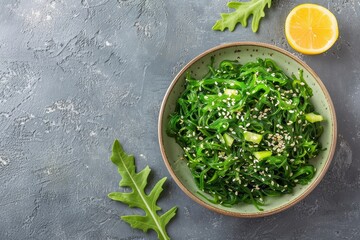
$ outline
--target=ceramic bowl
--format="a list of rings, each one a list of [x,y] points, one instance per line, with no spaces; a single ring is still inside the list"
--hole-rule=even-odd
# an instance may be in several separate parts
[[[269,215],[285,210],[294,205],[306,197],[319,183],[324,176],[332,160],[336,144],[337,128],[335,111],[330,96],[324,85],[316,73],[306,64],[290,53],[284,50],[274,46],[262,43],[246,42],[236,42],[218,46],[203,52],[188,63],[182,69],[175,77],[168,89],[162,103],[159,116],[158,129],[159,144],[163,159],[167,168],[174,180],[183,191],[192,199],[203,206],[209,209],[222,214],[238,217],[257,217]],[[200,78],[208,72],[207,66],[214,55],[215,61],[214,66],[216,66],[223,60],[237,60],[241,63],[245,63],[249,61],[253,61],[259,58],[268,58],[273,59],[290,77],[293,73],[297,76],[300,69],[304,70],[304,79],[313,90],[313,96],[311,100],[317,110],[326,120],[324,123],[324,131],[321,137],[320,141],[322,145],[326,150],[321,152],[316,158],[310,161],[316,167],[317,171],[311,182],[306,185],[297,185],[292,194],[286,194],[279,197],[266,197],[262,212],[250,204],[241,203],[231,207],[226,207],[209,202],[198,193],[198,189],[187,165],[185,160],[182,159],[183,151],[173,138],[166,135],[166,127],[169,116],[175,109],[176,101],[184,89],[185,77],[186,73],[190,72],[192,76]]]

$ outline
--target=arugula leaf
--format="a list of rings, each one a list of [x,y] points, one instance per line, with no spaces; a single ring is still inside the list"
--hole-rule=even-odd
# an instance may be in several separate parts
[[[265,16],[264,10],[267,4],[270,9],[272,0],[252,0],[248,2],[228,2],[227,6],[230,8],[235,9],[235,11],[230,13],[222,13],[221,16],[222,19],[218,20],[211,29],[216,30],[224,31],[227,27],[230,31],[234,31],[235,27],[236,27],[237,23],[241,23],[242,26],[245,27],[247,26],[247,21],[251,14],[253,15],[252,20],[252,31],[257,32],[261,18]]]
[[[150,229],[152,229],[157,232],[159,240],[170,239],[165,228],[167,224],[176,213],[177,207],[172,208],[162,215],[160,216],[156,213],[161,209],[156,203],[160,194],[163,190],[162,186],[166,180],[166,176],[156,183],[156,184],[149,194],[147,195],[144,190],[147,184],[147,179],[151,170],[148,165],[141,171],[137,173],[134,158],[132,155],[127,155],[118,140],[115,140],[112,150],[111,161],[118,167],[118,171],[122,178],[118,185],[122,187],[129,187],[133,190],[130,192],[113,192],[108,194],[108,197],[113,200],[122,202],[126,204],[130,207],[136,207],[144,210],[145,215],[134,215],[122,216],[121,219],[130,224],[131,227],[140,229],[146,232]]]

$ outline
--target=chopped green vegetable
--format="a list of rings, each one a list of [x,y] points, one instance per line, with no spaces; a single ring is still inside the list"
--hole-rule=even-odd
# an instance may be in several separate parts
[[[255,61],[242,64],[236,61],[222,61],[218,67],[209,66],[209,73],[200,79],[195,79],[188,74],[186,78],[185,90],[177,101],[176,108],[170,117],[167,130],[169,135],[175,137],[177,142],[184,149],[184,157],[199,189],[209,194],[211,202],[227,206],[231,206],[238,203],[253,203],[259,210],[265,203],[265,197],[291,193],[297,184],[307,184],[313,177],[316,172],[310,161],[322,150],[319,138],[323,130],[321,122],[309,122],[306,117],[310,113],[316,112],[311,100],[312,90],[304,80],[302,70],[298,77],[288,77],[272,59],[259,59]]]
[[[230,134],[225,133],[223,136],[224,139],[227,146],[231,147],[232,143],[233,145],[234,138],[229,135]]]
[[[322,121],[324,120],[322,116],[320,115],[318,115],[314,113],[309,113],[305,115],[305,119],[310,122],[312,123]]]
[[[244,136],[245,140],[251,142],[259,144],[261,141],[263,137],[261,134],[257,134],[252,132],[246,131],[244,131]]]
[[[217,30],[224,31],[227,27],[231,31],[233,31],[238,23],[242,23],[240,24],[244,27],[248,26],[247,25],[248,19],[252,14],[252,31],[257,32],[261,18],[265,16],[264,10],[266,6],[271,7],[271,0],[252,0],[248,2],[236,2],[234,1],[228,2],[227,6],[230,8],[235,9],[235,11],[230,13],[221,13],[221,19],[216,22],[212,29]]]
[[[257,160],[262,160],[268,157],[272,156],[272,152],[270,151],[257,151],[259,152],[254,152],[253,154]]]
[[[157,232],[159,240],[170,239],[165,228],[169,221],[175,216],[177,208],[175,206],[160,216],[156,213],[161,209],[156,203],[163,189],[162,186],[166,180],[166,176],[157,182],[150,194],[146,194],[144,190],[147,184],[147,180],[151,169],[147,166],[141,171],[137,173],[134,158],[132,155],[127,155],[124,151],[118,140],[115,140],[112,151],[111,161],[118,167],[118,171],[122,178],[119,184],[122,187],[129,187],[133,190],[130,192],[113,192],[108,195],[109,198],[113,200],[122,202],[129,205],[129,207],[136,207],[144,210],[146,215],[134,215],[122,216],[121,219],[130,224],[131,227],[140,229],[146,232],[150,229],[152,229]]]

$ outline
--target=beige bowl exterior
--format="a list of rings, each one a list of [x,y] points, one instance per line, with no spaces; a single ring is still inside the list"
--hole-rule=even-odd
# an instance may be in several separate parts
[[[175,77],[168,89],[163,100],[159,114],[158,129],[158,136],[161,153],[166,166],[172,177],[185,194],[198,203],[211,210],[219,213],[236,217],[258,217],[265,216],[277,213],[287,209],[300,201],[308,195],[319,183],[324,176],[332,160],[336,146],[337,128],[336,117],[334,107],[329,94],[324,85],[316,73],[305,63],[290,53],[280,48],[268,44],[252,42],[236,42],[218,46],[208,50],[196,57],[183,67],[183,68]],[[184,89],[185,79],[185,73],[190,72],[193,77],[199,78],[208,72],[207,66],[210,62],[211,56],[215,57],[215,67],[223,60],[237,60],[241,63],[245,63],[249,61],[253,61],[259,58],[268,58],[272,59],[289,75],[294,74],[297,76],[300,69],[304,70],[304,79],[313,90],[314,95],[311,100],[318,112],[325,118],[324,127],[324,132],[320,140],[325,150],[317,157],[310,162],[316,167],[317,171],[313,179],[309,184],[304,186],[300,185],[296,186],[293,193],[277,197],[267,197],[265,200],[266,204],[263,211],[258,211],[252,204],[238,204],[230,208],[211,203],[197,193],[199,191],[191,174],[186,162],[182,157],[183,151],[173,138],[167,136],[166,131],[167,122],[171,113],[175,110],[176,101]]]

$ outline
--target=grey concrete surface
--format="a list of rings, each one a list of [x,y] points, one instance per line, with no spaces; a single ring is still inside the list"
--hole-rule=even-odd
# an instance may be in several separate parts
[[[292,50],[287,43],[283,31],[286,16],[293,7],[306,1],[294,0],[288,1],[274,0],[256,35],[249,29],[238,28],[233,32],[215,32],[210,29],[221,12],[227,11],[226,0],[169,1],[157,0],[2,0],[0,11],[0,239],[157,239],[154,232],[145,233],[135,230],[118,218],[122,215],[141,212],[108,199],[107,193],[116,190],[120,179],[113,164],[109,160],[111,144],[117,137],[128,153],[134,153],[139,168],[149,165],[152,169],[150,185],[165,175],[169,177],[159,204],[165,210],[177,204],[178,213],[168,226],[168,232],[172,239],[200,240],[208,239],[360,239],[360,57],[360,3],[356,0],[310,1],[327,7],[337,16],[341,35],[333,48],[326,53],[315,56],[305,56]],[[331,94],[338,116],[338,144],[332,165],[320,185],[304,200],[285,212],[259,219],[239,219],[220,215],[207,210],[190,200],[176,185],[169,175],[160,154],[157,138],[157,120],[160,103],[172,79],[184,64],[202,51],[222,43],[234,41],[256,41],[274,44],[288,50],[309,64],[319,75]]]

